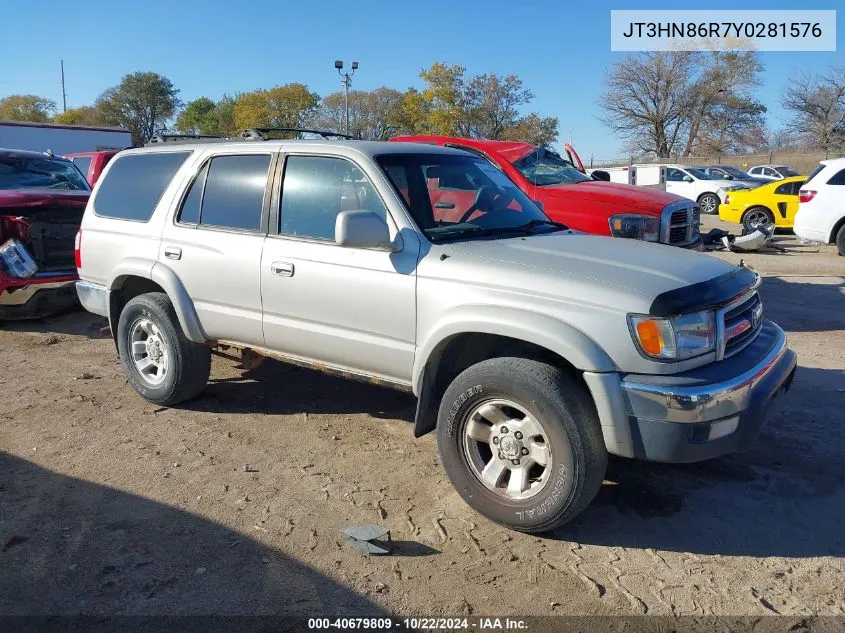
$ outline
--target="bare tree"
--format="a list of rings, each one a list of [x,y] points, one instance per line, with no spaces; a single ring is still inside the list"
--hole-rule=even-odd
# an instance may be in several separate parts
[[[524,88],[521,79],[515,75],[501,76],[493,73],[473,77],[465,86],[463,100],[465,104],[466,126],[470,136],[491,139],[500,139],[507,129],[514,126],[519,118],[519,108],[532,100],[534,96],[531,90]]]
[[[627,56],[615,64],[606,75],[606,90],[598,101],[604,112],[600,120],[624,139],[632,154],[654,155],[660,158],[690,154],[705,141],[726,149],[736,146],[736,139],[748,127],[761,124],[765,108],[750,95],[761,68],[756,54],[723,52],[673,51],[660,51]]]
[[[688,126],[696,75],[696,66],[700,59],[700,54],[688,51],[676,52],[659,51],[636,55],[627,55],[609,70],[605,78],[606,90],[599,99],[599,105],[605,110],[599,119],[612,130],[624,138],[637,151],[666,159],[676,153],[679,142]]]
[[[827,152],[842,147],[845,143],[845,65],[831,67],[826,74],[802,73],[792,79],[782,98],[782,106],[793,113],[793,128],[816,147]]]

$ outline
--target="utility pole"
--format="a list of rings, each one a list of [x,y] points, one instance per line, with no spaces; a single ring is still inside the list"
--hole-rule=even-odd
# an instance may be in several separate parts
[[[351,85],[351,78],[359,66],[358,61],[353,61],[351,64],[351,73],[343,73],[344,62],[341,60],[336,60],[334,66],[341,78],[341,82],[344,87],[345,91],[344,105],[345,111],[345,133],[349,135],[349,89]]]
[[[65,81],[64,68],[63,64],[63,60],[60,60],[61,68],[61,80],[62,88],[63,108],[63,112],[66,112],[67,108],[66,107],[66,100]]]

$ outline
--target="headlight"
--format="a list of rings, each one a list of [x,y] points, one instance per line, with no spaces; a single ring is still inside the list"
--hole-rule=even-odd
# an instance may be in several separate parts
[[[681,360],[701,355],[714,350],[716,337],[715,317],[713,311],[703,311],[670,318],[661,318],[643,315],[629,315],[630,330],[640,352],[649,357],[664,360]]]
[[[610,232],[612,236],[650,241],[659,242],[660,222],[659,218],[650,216],[634,214],[621,214],[612,216],[609,219]]]

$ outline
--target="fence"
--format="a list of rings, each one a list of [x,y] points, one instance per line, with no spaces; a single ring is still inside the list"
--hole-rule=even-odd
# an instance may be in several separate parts
[[[818,165],[819,161],[829,158],[838,158],[838,154],[821,152],[804,153],[788,152],[773,152],[769,153],[737,156],[680,157],[657,159],[659,158],[643,158],[604,160],[594,160],[591,156],[590,167],[594,168],[624,166],[632,164],[647,164],[674,163],[693,166],[698,165],[712,165],[721,164],[733,166],[744,169],[763,164],[781,164],[791,166],[802,174],[808,174]]]

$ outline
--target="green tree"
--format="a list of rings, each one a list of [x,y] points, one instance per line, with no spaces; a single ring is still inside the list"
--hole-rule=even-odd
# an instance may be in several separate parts
[[[11,95],[0,100],[0,119],[4,120],[38,122],[49,122],[51,113],[56,110],[56,105],[54,101],[46,98],[34,95]]]
[[[559,132],[559,121],[557,117],[542,117],[536,113],[531,113],[519,119],[515,123],[511,124],[502,131],[500,138],[504,140],[513,140],[548,148],[557,140]]]
[[[534,96],[530,90],[523,87],[522,81],[515,75],[501,76],[493,73],[473,77],[466,85],[463,99],[464,107],[465,127],[471,136],[499,140],[507,129],[516,125],[519,120],[519,108],[532,100]]]
[[[254,127],[302,127],[315,116],[320,102],[319,95],[310,91],[306,85],[299,83],[291,83],[266,90],[262,89],[242,94],[234,101],[232,114],[234,123],[238,129]]]
[[[206,97],[201,97],[186,104],[185,108],[180,112],[176,119],[175,126],[179,132],[187,134],[196,134],[211,135],[217,133],[217,123],[213,115],[216,105],[212,100]]]
[[[104,125],[105,123],[100,113],[96,107],[90,106],[84,106],[77,108],[73,108],[61,113],[55,115],[52,120],[55,123],[69,125],[82,125],[95,126]]]
[[[425,110],[427,114],[425,124],[426,131],[431,134],[440,135],[454,135],[469,136],[471,132],[467,114],[464,76],[465,68],[459,65],[448,66],[440,62],[436,62],[429,69],[421,69],[420,76],[426,84],[421,93],[422,98],[426,104]]]
[[[374,140],[386,140],[400,129],[402,93],[392,88],[381,87],[371,91],[349,91],[350,133],[359,138]],[[336,131],[343,131],[345,124],[344,92],[337,92],[326,96],[322,100],[319,113],[315,123],[320,127]]]
[[[136,72],[124,76],[120,84],[105,91],[96,101],[95,105],[106,123],[122,126],[132,133],[134,144],[141,145],[166,127],[167,121],[171,119],[181,104],[178,98],[179,89],[175,88],[170,80],[163,76],[153,72]]]

